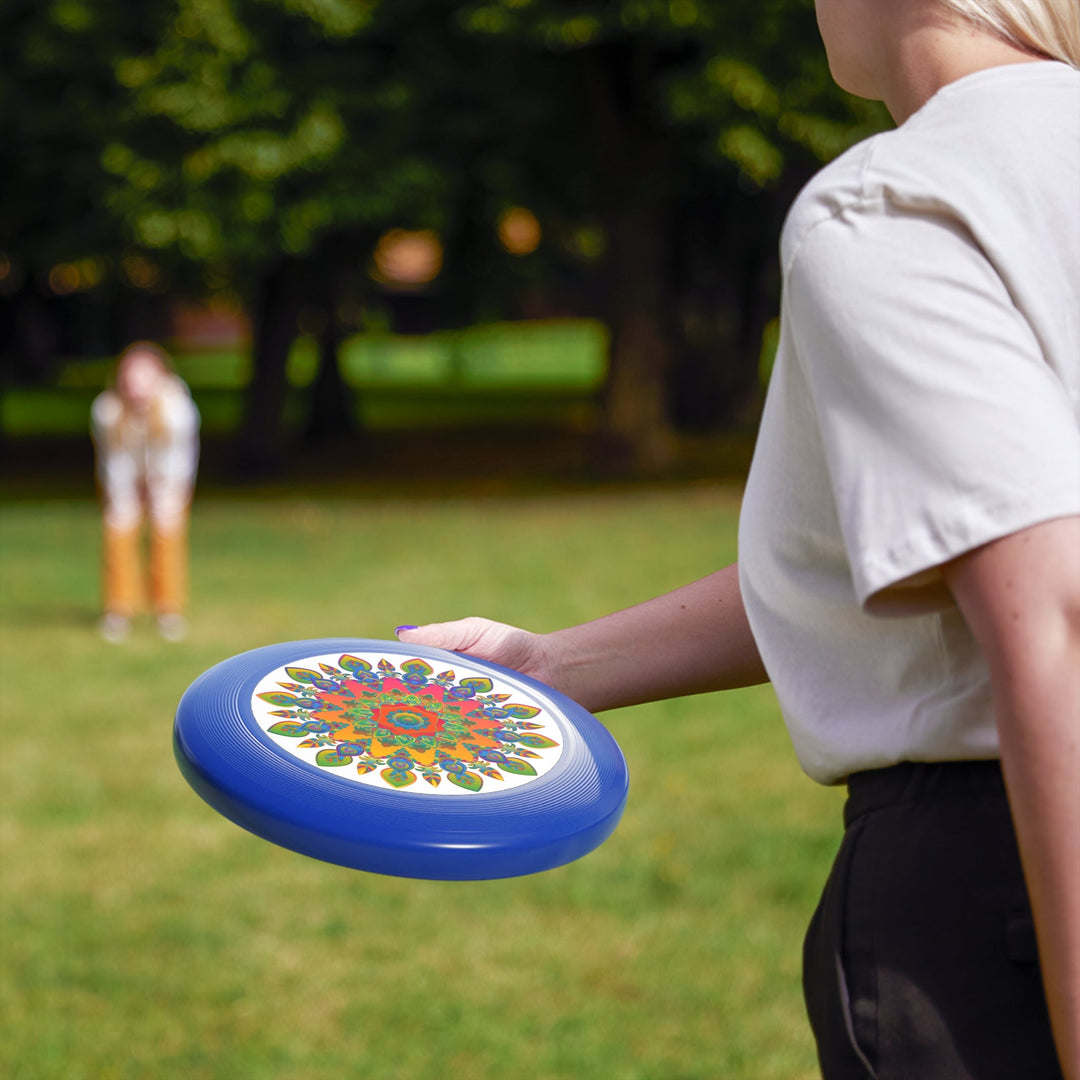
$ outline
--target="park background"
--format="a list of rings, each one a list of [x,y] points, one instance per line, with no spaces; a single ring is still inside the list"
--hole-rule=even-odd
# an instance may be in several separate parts
[[[779,226],[795,192],[820,165],[887,123],[881,111],[833,88],[807,0],[476,0],[148,0],[139,4],[9,0],[0,16],[0,452],[0,812],[1,1072],[25,1080],[124,1078],[522,1077],[612,1080],[799,1079],[817,1074],[799,991],[799,946],[839,834],[839,796],[800,775],[769,687],[650,705],[605,715],[631,765],[631,797],[622,826],[599,851],[572,866],[515,881],[451,885],[380,878],[315,863],[256,840],[213,814],[186,788],[171,759],[171,714],[189,681],[221,658],[274,641],[327,636],[390,637],[394,625],[478,613],[543,630],[593,617],[702,575],[734,559],[738,503],[776,338]],[[144,625],[120,648],[97,638],[99,541],[87,416],[117,351],[137,337],[167,345],[203,412],[203,464],[193,516],[191,637],[163,644]]]

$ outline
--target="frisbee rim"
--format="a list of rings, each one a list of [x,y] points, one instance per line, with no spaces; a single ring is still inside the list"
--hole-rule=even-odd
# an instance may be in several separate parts
[[[533,678],[476,656],[401,642],[353,638],[325,638],[290,641],[247,650],[209,668],[190,685],[178,705],[174,727],[174,751],[181,773],[200,797],[228,820],[273,843],[327,862],[395,876],[448,880],[484,880],[537,872],[565,864],[593,850],[613,832],[625,808],[629,781],[624,755],[605,726],[573,700]],[[429,660],[466,667],[519,687],[542,705],[563,737],[563,751],[548,771],[526,784],[508,790],[471,792],[466,795],[377,789],[306,762],[273,740],[257,720],[251,707],[253,688],[277,668],[328,654],[379,653],[392,658]],[[383,839],[364,817],[380,819],[393,835]]]

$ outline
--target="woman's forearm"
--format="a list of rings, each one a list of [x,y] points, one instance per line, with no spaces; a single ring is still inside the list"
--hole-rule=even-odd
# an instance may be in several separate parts
[[[540,636],[554,674],[553,683],[592,712],[670,697],[745,686],[768,681],[746,617],[739,586],[737,564],[733,565],[674,591],[593,621]]]
[[[397,634],[402,641],[465,653],[509,667],[548,683],[594,712],[658,699],[750,685],[768,681],[745,612],[739,586],[737,563],[664,595],[592,621],[542,635],[483,618],[471,617],[443,623],[398,627]]]
[[[1066,1080],[1080,1080],[1080,518],[1072,517],[1043,523],[980,548],[945,568],[947,580],[986,658],[991,676],[1002,763],[1036,927],[1043,979],[1055,1037]]]
[[[1004,689],[995,695],[1003,767],[1038,936],[1041,967],[1053,1029],[1067,1080],[1080,1080],[1080,641],[1071,648],[1071,657],[1050,658],[1044,662],[1045,672],[1035,684],[1029,681],[1020,695]]]

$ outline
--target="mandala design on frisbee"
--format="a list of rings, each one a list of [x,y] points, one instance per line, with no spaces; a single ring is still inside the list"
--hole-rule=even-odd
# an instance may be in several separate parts
[[[551,769],[562,752],[562,733],[543,705],[520,690],[483,675],[457,676],[451,669],[437,674],[423,659],[392,660],[380,654],[328,655],[300,660],[269,672],[255,688],[251,709],[258,724],[274,742],[305,762],[373,787],[443,794],[468,794],[510,789],[533,781]]]

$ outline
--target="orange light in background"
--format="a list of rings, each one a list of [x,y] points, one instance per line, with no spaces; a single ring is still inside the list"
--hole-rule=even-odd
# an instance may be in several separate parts
[[[371,276],[380,282],[400,288],[417,288],[432,282],[441,272],[443,260],[443,248],[437,235],[431,230],[410,231],[396,228],[388,231],[380,238],[375,248]]]
[[[152,290],[161,282],[161,271],[154,263],[140,255],[125,256],[121,261],[121,270],[128,283],[135,288],[143,290]]]
[[[10,258],[6,253],[0,252],[0,282],[4,281],[11,275],[13,268],[12,262]]]
[[[59,296],[66,296],[78,290],[81,284],[81,275],[78,266],[72,263],[63,263],[55,265],[49,272],[48,277],[49,287],[53,293]]]
[[[93,289],[101,282],[104,276],[104,268],[101,262],[91,256],[75,262],[58,263],[50,270],[47,278],[49,287],[55,295],[66,296],[76,292]],[[9,261],[5,270],[0,266],[0,282],[4,279],[12,269]]]
[[[538,247],[542,238],[542,231],[539,221],[529,209],[522,207],[513,207],[504,211],[498,219],[497,230],[500,243],[507,252],[516,256],[523,256],[533,253]]]

